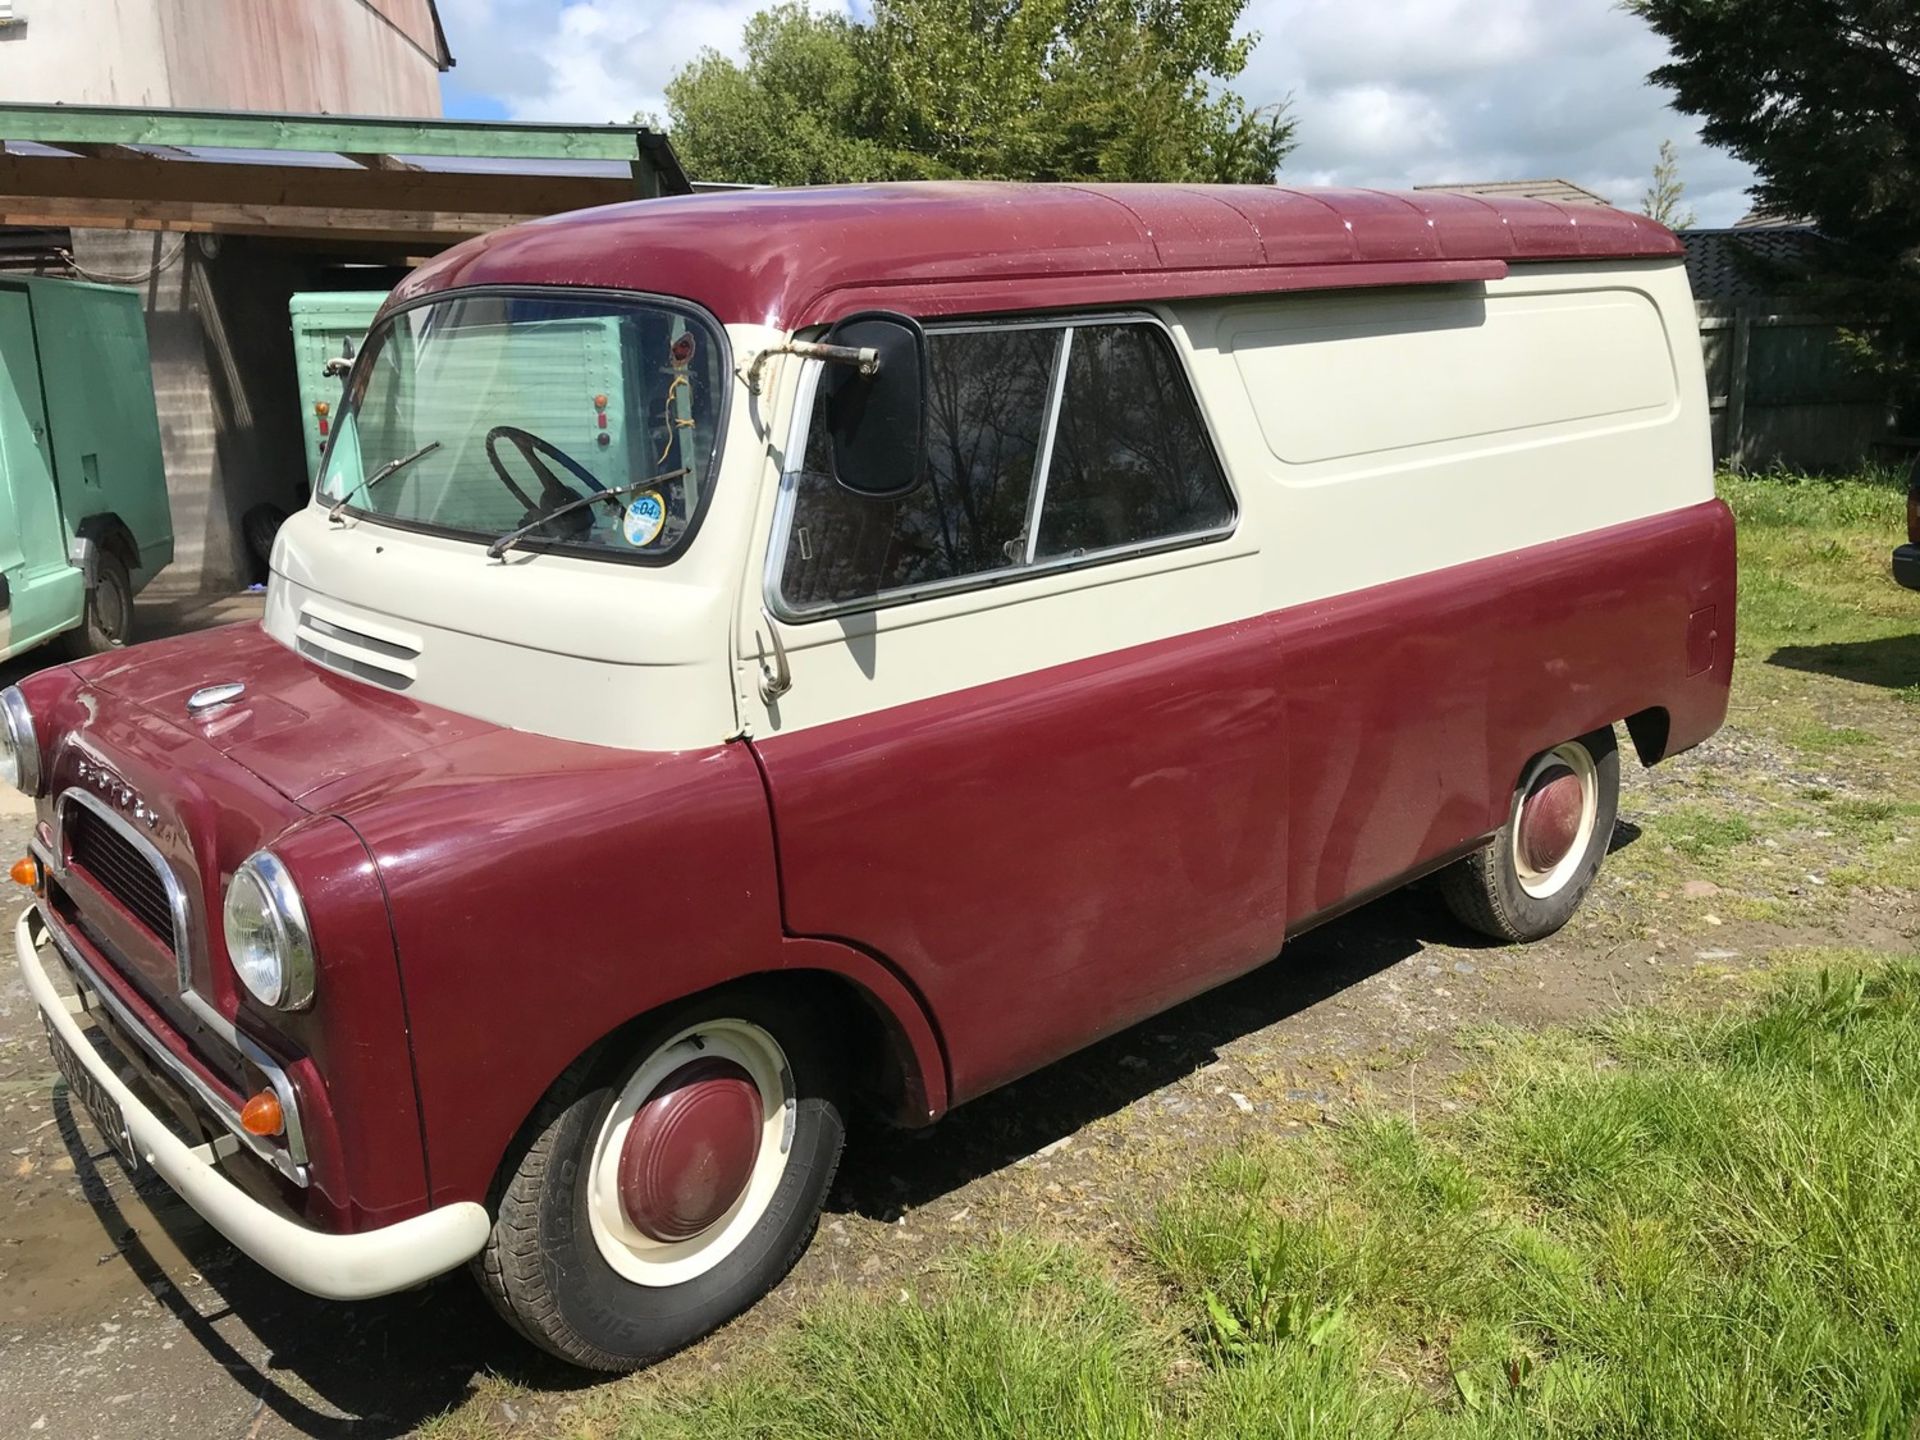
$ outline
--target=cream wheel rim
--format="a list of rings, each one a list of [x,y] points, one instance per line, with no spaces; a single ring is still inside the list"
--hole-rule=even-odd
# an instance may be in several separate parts
[[[1599,811],[1599,776],[1592,754],[1580,742],[1568,742],[1545,752],[1531,763],[1518,790],[1510,828],[1510,857],[1519,886],[1531,898],[1547,900],[1564,890],[1576,877],[1590,847]],[[1577,810],[1565,803],[1573,786],[1577,786]]]
[[[600,1256],[623,1278],[651,1288],[678,1285],[707,1273],[733,1253],[766,1215],[791,1159],[797,1115],[791,1069],[779,1044],[767,1030],[744,1020],[724,1019],[689,1027],[656,1049],[629,1077],[597,1134],[588,1170],[587,1219]],[[741,1188],[723,1213],[686,1238],[661,1238],[635,1224],[622,1182],[622,1159],[637,1113],[659,1098],[663,1083],[694,1065],[716,1062],[749,1077],[760,1111],[757,1147]]]

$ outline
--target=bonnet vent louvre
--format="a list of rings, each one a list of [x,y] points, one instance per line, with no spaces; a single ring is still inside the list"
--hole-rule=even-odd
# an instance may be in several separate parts
[[[310,603],[301,610],[295,637],[299,653],[329,668],[390,689],[405,690],[416,680],[421,644],[416,637],[356,619],[331,614]]]

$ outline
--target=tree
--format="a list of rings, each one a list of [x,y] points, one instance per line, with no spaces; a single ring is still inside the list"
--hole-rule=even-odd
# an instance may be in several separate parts
[[[1697,216],[1691,209],[1681,210],[1686,185],[1679,177],[1676,147],[1671,140],[1663,140],[1660,145],[1650,188],[1645,192],[1642,202],[1642,213],[1671,229],[1688,229],[1696,224]]]
[[[874,136],[874,97],[866,80],[871,67],[871,37],[841,15],[813,15],[802,4],[790,3],[757,13],[748,20],[743,33],[744,65],[708,49],[675,76],[666,87],[671,138],[684,165],[700,179],[782,185],[800,185],[885,178],[897,168],[892,155]]]
[[[1675,92],[1675,108],[1703,119],[1702,137],[1751,163],[1759,175],[1755,198],[1766,209],[1810,218],[1835,246],[1812,283],[1819,291],[1856,314],[1885,317],[1868,345],[1882,369],[1920,382],[1920,7],[1911,0],[1626,0],[1668,42],[1673,58],[1650,77]]]
[[[670,80],[666,92],[672,138],[690,172],[703,179],[788,184],[904,178],[971,178],[1270,182],[1294,140],[1286,103],[1252,107],[1226,85],[1243,71],[1258,36],[1233,34],[1246,0],[878,0],[866,25],[787,3],[756,14],[746,25],[741,64],[709,49]]]

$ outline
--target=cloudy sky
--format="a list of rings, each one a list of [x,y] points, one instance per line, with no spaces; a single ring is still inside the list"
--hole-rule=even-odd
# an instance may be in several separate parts
[[[1659,39],[1610,0],[1249,0],[1245,22],[1263,36],[1237,88],[1254,104],[1292,97],[1301,141],[1282,174],[1294,183],[1382,185],[1549,176],[1568,178],[1625,205],[1637,207],[1662,139],[1676,141],[1688,200],[1702,224],[1729,225],[1747,210],[1748,168],[1698,141],[1692,121],[1672,111],[1644,77],[1665,55]],[[442,79],[448,115],[566,121],[627,120],[637,111],[659,111],[664,82],[704,46],[736,53],[742,22],[765,0],[439,0],[457,68]],[[814,0],[818,4],[858,4],[861,0]]]

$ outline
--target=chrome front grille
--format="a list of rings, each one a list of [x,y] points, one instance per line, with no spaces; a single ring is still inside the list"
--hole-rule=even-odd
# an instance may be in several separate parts
[[[69,864],[81,870],[104,892],[114,899],[171,952],[177,947],[175,914],[168,882],[152,858],[141,851],[132,840],[96,810],[82,803],[65,806],[63,824]]]

